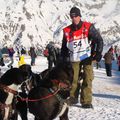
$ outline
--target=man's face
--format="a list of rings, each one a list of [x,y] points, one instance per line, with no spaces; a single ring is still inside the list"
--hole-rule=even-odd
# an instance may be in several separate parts
[[[71,16],[72,22],[76,25],[78,25],[80,21],[80,16]]]

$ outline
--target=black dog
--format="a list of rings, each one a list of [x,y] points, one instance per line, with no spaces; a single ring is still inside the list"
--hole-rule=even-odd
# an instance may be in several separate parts
[[[18,86],[23,82],[26,80],[26,74],[21,70],[17,68],[13,68],[9,70],[1,76],[0,81],[0,120],[9,119],[10,108],[11,108],[14,96],[17,94],[18,90]]]
[[[34,87],[35,87],[39,86],[41,82],[39,81],[43,80],[44,77],[46,77],[49,71],[48,69],[46,70],[45,70],[39,74],[36,74],[32,72],[31,67],[30,65],[26,64],[23,65],[19,67],[20,71],[21,69],[23,73],[24,73],[26,81],[21,85],[21,93],[19,90],[17,97],[17,103],[15,99],[13,102],[13,105],[11,105],[15,107],[13,107],[15,112],[13,113],[12,114],[10,118],[10,120],[18,120],[18,114],[20,115],[22,120],[28,120],[27,115],[27,107],[28,109],[27,105],[27,101],[24,99],[27,99],[28,95],[28,92]]]
[[[19,114],[20,115],[22,120],[28,120],[27,115],[27,107],[28,109],[27,104],[28,103],[24,100],[22,99],[27,99],[28,95],[28,93],[33,87],[37,87],[39,83],[41,78],[45,73],[45,72],[42,74],[41,75],[33,73],[31,69],[31,66],[27,64],[25,64],[19,67],[19,69],[23,71],[26,75],[26,80],[21,86],[21,92],[18,93],[17,99],[17,103],[15,105],[16,113],[12,115],[14,116],[11,117],[11,120],[17,120],[18,118],[18,112]]]
[[[18,114],[19,114],[22,120],[28,120],[27,113],[27,107],[28,109],[27,105],[27,101],[24,99],[27,99],[29,91],[34,87],[35,87],[39,86],[41,82],[39,81],[43,80],[44,77],[46,77],[49,71],[48,69],[45,70],[39,74],[36,74],[32,72],[31,67],[30,65],[26,64],[23,65],[18,68],[21,70],[25,73],[26,77],[26,81],[21,85],[21,92],[18,92],[17,101],[17,103],[14,103],[13,107],[14,105],[15,107],[14,106],[15,110],[14,109],[15,112],[10,119],[13,120],[18,120]]]
[[[68,120],[68,108],[67,106],[61,114],[61,111],[64,105],[65,107],[66,105],[65,100],[69,97],[69,93],[71,86],[73,78],[73,72],[72,65],[69,63],[59,63],[57,66],[50,71],[49,72],[46,77],[42,80],[39,86],[40,87],[33,88],[30,92],[28,98],[28,107],[30,112],[35,116],[35,120],[53,120],[59,113],[60,119],[61,120]]]

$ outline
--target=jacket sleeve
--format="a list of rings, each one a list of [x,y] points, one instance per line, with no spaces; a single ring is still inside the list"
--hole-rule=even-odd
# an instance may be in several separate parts
[[[91,58],[92,56],[94,61],[95,59],[98,63],[100,61],[102,57],[103,45],[103,40],[100,34],[96,29],[93,24],[90,26],[90,28],[88,36],[89,40],[92,41],[91,55]]]
[[[69,57],[69,49],[67,47],[67,41],[65,35],[63,35],[62,45],[61,50],[61,56],[62,58],[66,58]]]
[[[99,53],[102,53],[103,49],[103,40],[100,34],[96,29],[93,24],[92,24],[90,28],[88,36],[89,40],[92,40],[92,43],[95,44],[93,45],[97,47],[94,47],[93,51],[95,51]]]

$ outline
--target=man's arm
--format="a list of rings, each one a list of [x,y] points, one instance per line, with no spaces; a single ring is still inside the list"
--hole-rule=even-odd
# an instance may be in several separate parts
[[[65,59],[68,57],[69,57],[69,51],[67,47],[67,41],[65,37],[65,35],[63,35],[62,45],[61,50],[61,56],[64,60]]]
[[[95,25],[91,25],[88,36],[90,41],[91,40],[93,41],[91,42],[95,45],[92,46],[97,46],[93,48],[91,52],[96,54],[95,55],[94,57],[93,55],[93,60],[95,60],[99,62],[101,60],[103,48],[103,40],[100,34],[96,29],[94,26]]]

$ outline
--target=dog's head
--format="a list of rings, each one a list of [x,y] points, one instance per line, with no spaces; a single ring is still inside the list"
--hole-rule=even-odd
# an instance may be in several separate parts
[[[25,64],[19,67],[19,69],[23,72],[24,76],[24,77],[26,80],[24,84],[23,83],[22,85],[24,89],[24,85],[27,87],[27,90],[31,90],[33,86],[34,87],[37,87],[39,83],[40,79],[40,76],[39,75],[34,73],[33,71],[32,73],[31,66],[27,64]]]
[[[24,76],[25,76],[23,72],[23,71],[18,68],[12,68],[10,69],[3,74],[0,79],[0,83],[4,84],[5,85],[10,85],[14,84],[19,85],[26,80]]]
[[[62,62],[60,63],[54,68],[49,72],[49,78],[53,80],[57,80],[64,85],[66,85],[66,88],[71,88],[73,79],[73,70],[72,66],[70,62]]]
[[[28,79],[29,79],[32,74],[31,66],[27,64],[25,64],[19,67],[19,68],[23,73],[25,78]]]

